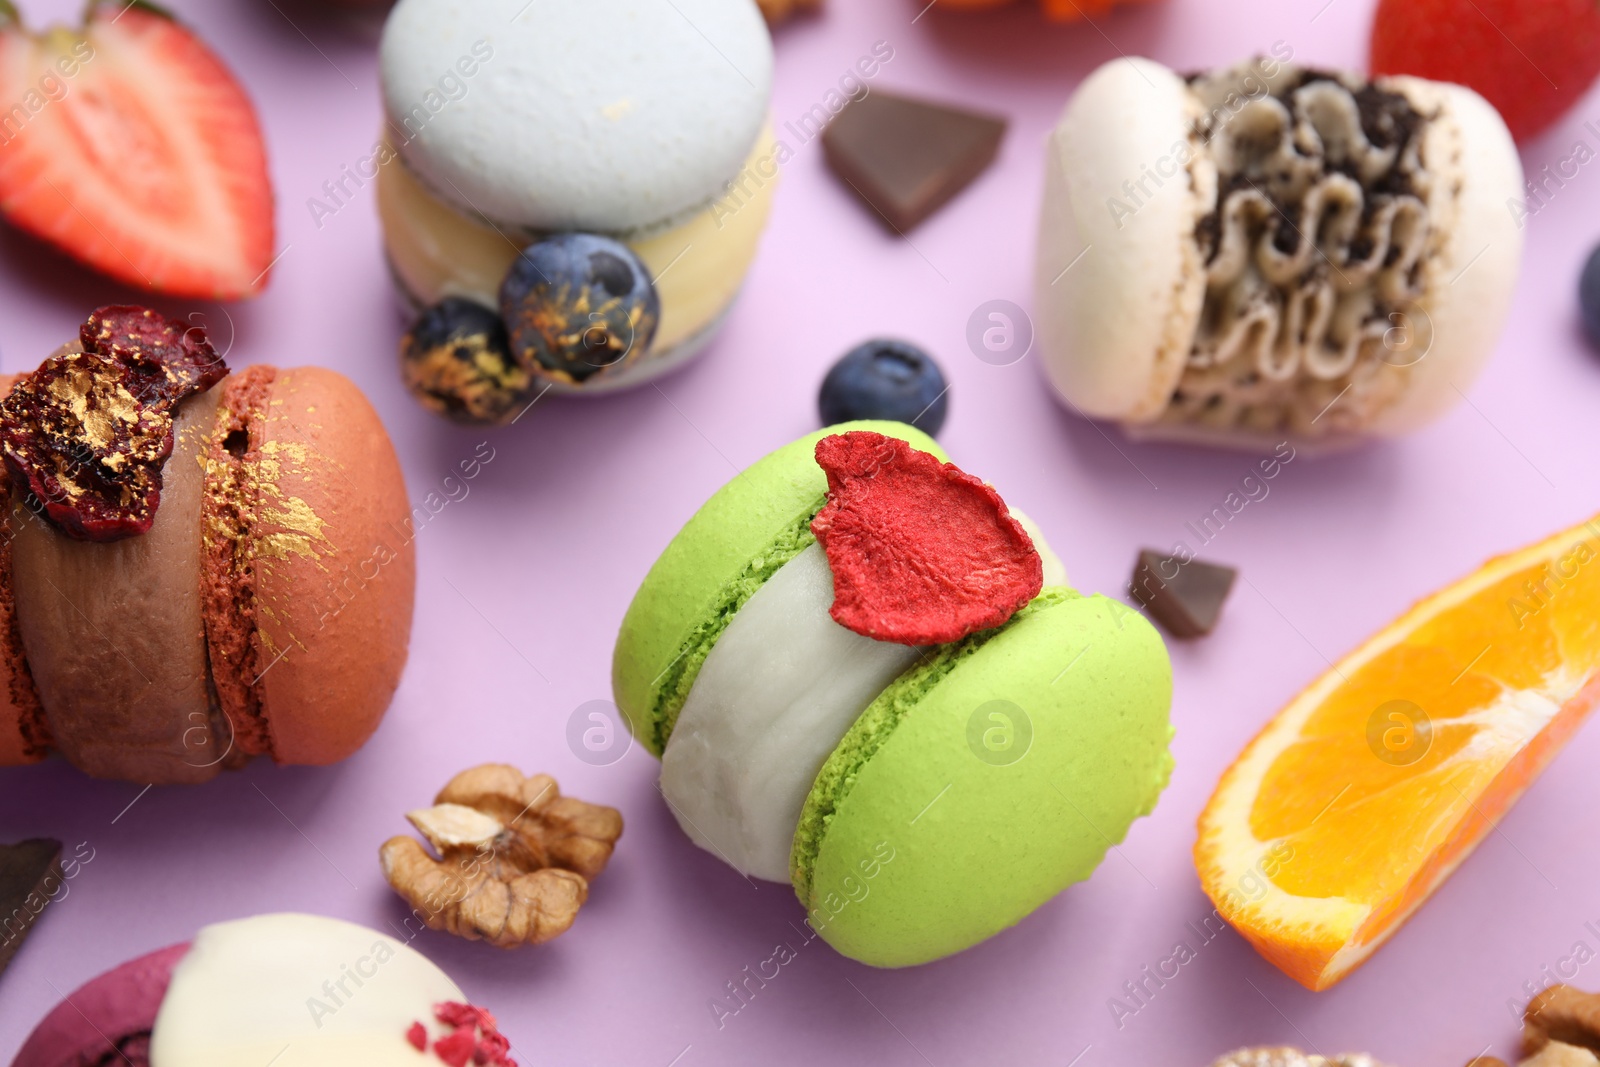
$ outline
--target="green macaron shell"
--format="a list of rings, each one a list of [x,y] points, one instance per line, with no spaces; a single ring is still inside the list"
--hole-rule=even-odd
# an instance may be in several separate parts
[[[965,949],[1016,923],[1069,885],[1087,878],[1137,817],[1151,813],[1170,776],[1170,662],[1160,637],[1144,618],[1116,601],[1048,588],[1004,626],[946,647],[896,680],[860,717],[824,765],[803,810],[791,860],[795,885],[811,925],[841,953],[871,965],[893,967],[924,963]]]
[[[705,658],[739,609],[772,574],[814,541],[808,524],[826,500],[827,480],[814,455],[816,442],[829,435],[864,429],[897,438],[946,461],[946,455],[930,437],[909,425],[891,422],[865,421],[832,426],[799,439],[758,460],[711,497],[674,538],[650,570],[625,615],[613,656],[613,686],[616,703],[635,736],[658,757]]]

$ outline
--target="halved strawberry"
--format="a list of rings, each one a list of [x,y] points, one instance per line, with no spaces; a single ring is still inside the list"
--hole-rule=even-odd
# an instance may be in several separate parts
[[[256,295],[264,287],[274,252],[273,199],[261,130],[251,103],[228,69],[197,37],[159,9],[137,0],[94,0],[81,30],[55,26],[41,35],[27,33],[8,0],[0,0],[0,109],[0,164],[0,213],[13,224],[56,245],[87,264],[121,280],[150,290],[194,298],[234,299]]]

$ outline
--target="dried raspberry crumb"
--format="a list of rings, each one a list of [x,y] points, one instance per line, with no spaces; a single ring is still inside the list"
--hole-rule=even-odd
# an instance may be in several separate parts
[[[227,375],[227,367],[206,339],[204,331],[139,307],[111,306],[97,310],[80,328],[81,351],[52,355],[36,371],[22,377],[0,405],[0,447],[12,481],[26,500],[71,538],[93,541],[113,541],[148,532],[159,504],[165,464],[173,449],[173,411],[186,396],[208,388]]]
[[[435,1018],[444,1025],[452,1027],[453,1031],[448,1037],[435,1041],[434,1052],[453,1067],[463,1067],[468,1057],[479,1067],[492,1064],[496,1067],[517,1067],[516,1061],[509,1056],[510,1042],[499,1033],[495,1017],[485,1009],[459,1002],[442,1002],[434,1006]]]
[[[461,1028],[435,1041],[433,1048],[436,1055],[451,1067],[464,1067],[475,1051],[475,1036],[472,1028]]]
[[[406,1037],[409,1043],[419,1051],[425,1051],[427,1044],[427,1034],[424,1025],[420,1021],[413,1023],[407,1032]]]
[[[479,1064],[489,1063],[497,1065],[506,1065],[514,1063],[508,1059],[509,1049],[509,1041],[497,1032],[487,1028],[478,1041],[475,1062]]]
[[[834,577],[835,600],[830,613],[836,622],[865,637],[908,645],[943,644],[1002,624],[1040,592],[1043,583],[1042,562],[1030,538],[995,491],[980,480],[898,439],[862,430],[822,438],[814,453],[828,480],[828,501],[811,525],[826,554]]]
[[[480,1018],[480,1010],[473,1005],[457,1002],[443,1002],[435,1006],[435,1017],[439,1022],[452,1027],[478,1027]]]

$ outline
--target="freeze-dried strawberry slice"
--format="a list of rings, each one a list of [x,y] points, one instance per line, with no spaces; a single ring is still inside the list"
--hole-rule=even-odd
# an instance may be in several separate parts
[[[898,439],[860,430],[821,439],[814,452],[828,479],[828,502],[811,523],[825,551],[834,577],[833,619],[852,631],[879,640],[910,645],[943,644],[1004,623],[1042,590],[1042,561],[1030,538],[993,489],[978,479]]]

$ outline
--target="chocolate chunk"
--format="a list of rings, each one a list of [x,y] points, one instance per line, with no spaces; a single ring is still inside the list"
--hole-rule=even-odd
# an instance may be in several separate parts
[[[1005,119],[875,90],[869,96],[851,101],[823,132],[824,152],[831,167],[896,231],[903,233],[917,226],[972,182],[995,159],[1006,128]]]
[[[3,972],[45,906],[64,881],[60,861],[62,844],[54,839],[29,839],[13,845],[0,846],[0,972]]]
[[[1209,634],[1214,629],[1237,574],[1236,569],[1191,559],[1187,562],[1148,549],[1141,551],[1130,585],[1130,592],[1171,635],[1178,638],[1191,638]]]
[[[199,329],[139,307],[114,306],[98,309],[80,330],[81,351],[63,351],[47,359],[35,372],[22,376],[0,406],[0,445],[11,480],[26,502],[72,539],[108,542],[148,532],[159,505],[163,468],[173,449],[173,413],[183,399],[220,381],[229,370]]]

